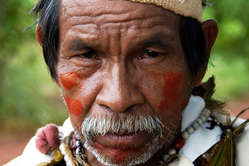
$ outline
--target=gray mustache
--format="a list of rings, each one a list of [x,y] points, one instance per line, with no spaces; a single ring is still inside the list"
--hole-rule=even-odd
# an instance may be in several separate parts
[[[81,131],[83,135],[88,141],[97,136],[103,136],[109,133],[116,134],[124,133],[127,134],[132,134],[136,133],[145,132],[153,136],[153,137],[158,136],[162,136],[163,129],[163,125],[159,118],[156,116],[149,116],[151,115],[144,116],[130,115],[126,115],[128,116],[117,117],[119,118],[114,118],[106,116],[88,117],[84,120],[81,127],[83,127]]]

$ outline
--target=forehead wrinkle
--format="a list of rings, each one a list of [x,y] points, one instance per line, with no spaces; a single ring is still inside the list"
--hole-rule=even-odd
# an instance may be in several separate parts
[[[68,18],[67,22],[69,22],[72,26],[84,24],[93,24],[97,26],[100,26],[104,24],[121,24],[119,23],[134,25],[134,24],[138,24],[141,26],[143,26],[152,27],[152,26],[161,24],[162,25],[167,25],[164,20],[165,16],[160,15],[147,17],[131,17],[129,16],[125,17],[114,15],[103,15],[95,17],[83,16],[73,16],[69,18]]]
[[[118,2],[103,0],[105,4],[94,2],[97,0],[87,0],[80,2],[75,0],[71,1],[64,0],[65,2],[62,6],[63,10],[61,10],[63,19],[68,23],[72,25],[85,24],[93,23],[97,25],[107,23],[122,23],[137,22],[141,23],[148,22],[152,19],[154,24],[169,22],[173,22],[171,20],[177,16],[174,13],[170,12],[153,5],[147,4],[141,4],[135,3],[128,1],[121,1],[115,0]],[[153,10],[153,12],[148,12],[148,10]]]
[[[85,36],[83,35],[85,34],[94,39],[98,39],[98,38],[105,30],[109,29],[109,33],[111,28],[112,28],[115,32],[118,27],[119,29],[119,33],[125,33],[133,32],[138,33],[139,31],[139,34],[143,32],[144,29],[148,32],[153,29],[159,29],[170,36],[171,35],[176,33],[174,28],[173,29],[169,27],[173,25],[171,24],[176,24],[176,21],[172,21],[171,23],[167,23],[163,22],[163,19],[150,19],[146,18],[144,19],[134,20],[130,20],[126,22],[110,22],[100,23],[96,24],[94,20],[89,20],[88,22],[84,21],[83,21],[76,23],[69,29],[67,31],[76,31],[81,33],[77,35]],[[64,28],[66,30],[66,28],[61,27],[63,32]],[[66,25],[64,26],[68,26],[67,22]],[[83,20],[85,19],[80,19]]]

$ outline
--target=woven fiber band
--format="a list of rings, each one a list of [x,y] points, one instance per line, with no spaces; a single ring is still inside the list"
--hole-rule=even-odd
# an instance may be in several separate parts
[[[162,7],[175,13],[186,17],[191,17],[196,19],[201,22],[202,18],[203,7],[202,6],[202,0],[129,0],[133,2],[147,3],[156,5]]]

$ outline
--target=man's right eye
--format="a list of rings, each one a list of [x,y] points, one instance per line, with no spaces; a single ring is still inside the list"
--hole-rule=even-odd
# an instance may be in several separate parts
[[[151,58],[155,58],[161,55],[160,54],[160,53],[152,50],[146,49],[144,52],[144,57]]]
[[[99,59],[98,56],[97,56],[95,51],[91,50],[74,56],[72,57],[77,57],[85,59]]]
[[[147,49],[145,50],[144,51],[143,55],[138,56],[137,58],[140,60],[151,58],[153,59],[154,58],[160,57],[161,55],[159,52]]]

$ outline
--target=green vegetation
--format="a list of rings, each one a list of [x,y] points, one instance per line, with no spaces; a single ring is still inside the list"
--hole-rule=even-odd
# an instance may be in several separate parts
[[[5,0],[0,0],[1,7],[0,12],[0,93],[0,116],[1,128],[38,128],[36,127],[50,122],[61,123],[66,117],[66,111],[62,103],[62,100],[59,96],[59,90],[56,85],[50,78],[48,71],[42,57],[42,51],[38,44],[35,41],[34,30],[35,32],[35,26],[28,30],[24,31],[25,28],[33,24],[35,20],[30,14],[29,12],[36,1],[32,0],[19,1],[13,0],[3,1]]]
[[[204,15],[204,19],[210,18],[214,18],[217,20],[219,28],[219,34],[212,54],[208,72],[206,78],[211,75],[215,75],[216,79],[216,92],[215,97],[225,100],[230,100],[239,96],[248,95],[249,91],[249,44],[249,21],[248,23],[249,10],[245,10],[249,7],[249,2],[242,0],[237,0],[236,2],[232,0],[210,0],[210,6],[206,8]]]
[[[27,0],[23,1],[9,0],[8,1],[0,0],[0,79],[0,117],[1,127],[5,126],[17,128],[29,127],[33,128],[50,122],[57,123],[61,123],[67,116],[67,114],[60,97],[59,90],[56,85],[51,79],[45,64],[42,58],[42,51],[38,44],[35,42],[34,27],[24,32],[24,29],[30,25],[36,20],[29,13],[36,0]],[[207,7],[203,18],[215,18],[218,23],[220,31],[218,39],[212,55],[207,75],[205,79],[212,75],[216,76],[217,89],[215,96],[221,99],[229,100],[242,95],[248,95],[249,91],[249,68],[247,64],[249,64],[249,24],[248,20],[249,12],[249,3],[245,0],[213,0],[211,7]]]

